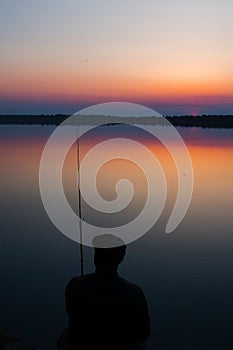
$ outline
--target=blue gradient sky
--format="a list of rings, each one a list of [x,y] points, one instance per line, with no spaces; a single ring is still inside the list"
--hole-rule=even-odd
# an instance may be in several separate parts
[[[134,1],[72,0],[28,1],[9,0],[0,2],[0,42],[1,46],[0,69],[0,113],[72,113],[85,106],[100,102],[115,101],[127,101],[141,103],[154,108],[164,114],[172,114],[233,113],[233,1],[229,0],[189,0],[160,0]]]

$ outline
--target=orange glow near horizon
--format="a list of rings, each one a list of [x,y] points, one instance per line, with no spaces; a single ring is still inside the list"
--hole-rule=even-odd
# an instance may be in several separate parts
[[[209,3],[201,1],[149,1],[147,5],[142,2],[123,3],[111,1],[105,6],[101,6],[96,2],[73,2],[71,7],[65,2],[48,6],[40,2],[37,10],[27,0],[18,7],[20,16],[15,16],[15,7],[6,2],[6,13],[1,12],[2,46],[0,69],[0,111],[21,113],[25,111],[43,113],[74,111],[80,104],[116,101],[138,102],[159,107],[163,113],[186,112],[196,108],[198,113],[205,112],[212,114],[216,112],[231,114],[233,106],[233,72],[232,37],[233,25],[230,15],[229,0],[223,0]],[[48,12],[45,21],[44,5]],[[177,108],[172,107],[177,103]]]
[[[78,98],[84,101],[93,98],[104,97],[108,99],[143,99],[145,100],[158,99],[162,101],[173,100],[198,96],[202,97],[209,96],[213,97],[218,96],[233,97],[233,82],[222,78],[209,79],[205,78],[199,80],[190,78],[180,79],[172,77],[170,80],[151,78],[152,79],[134,78],[128,79],[124,76],[95,76],[89,77],[76,74],[59,75],[54,72],[47,75],[42,76],[30,74],[27,75],[22,73],[16,75],[0,87],[0,96],[7,98],[11,97],[16,98],[25,98],[38,100],[42,98],[46,100],[62,98],[65,101],[73,100]]]
[[[163,62],[148,63],[144,58],[140,63],[136,62],[131,65],[129,62],[122,67],[113,62],[112,64],[105,62],[101,63],[98,61],[83,63],[75,66],[73,61],[69,62],[68,60],[59,64],[51,61],[45,62],[38,62],[37,68],[30,62],[20,62],[11,66],[11,70],[6,69],[1,73],[0,92],[0,97],[33,100],[41,100],[61,99],[64,101],[80,100],[85,101],[92,99],[104,98],[110,100],[131,100],[138,99],[147,100],[174,101],[177,99],[184,99],[195,96],[205,97],[210,96],[214,98],[216,96],[229,98],[233,98],[233,77],[227,70],[214,64],[210,65],[205,61],[200,64],[195,63],[186,56],[187,62],[183,57],[182,62],[178,61],[172,62],[168,59]]]

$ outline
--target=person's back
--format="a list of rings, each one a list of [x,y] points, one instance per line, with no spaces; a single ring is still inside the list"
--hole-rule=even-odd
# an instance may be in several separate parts
[[[118,276],[117,272],[117,268],[119,264],[123,259],[125,252],[125,248],[119,247],[108,249],[95,248],[95,261],[96,269],[95,273],[80,277],[72,278],[66,288],[66,306],[69,317],[69,325],[66,337],[66,348],[70,350],[99,349],[107,350],[120,349],[133,349],[138,345],[146,341],[150,334],[150,323],[147,305],[143,292],[139,287],[129,282]]]

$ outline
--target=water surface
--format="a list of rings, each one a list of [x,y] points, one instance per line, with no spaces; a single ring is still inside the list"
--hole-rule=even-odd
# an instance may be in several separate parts
[[[185,140],[192,159],[195,178],[193,195],[190,207],[183,221],[171,235],[165,235],[164,230],[176,197],[177,185],[176,170],[169,155],[159,145],[148,138],[144,140],[151,151],[160,155],[160,160],[167,176],[168,195],[164,211],[155,226],[145,236],[128,246],[128,253],[120,269],[120,274],[127,279],[141,286],[147,298],[152,324],[152,333],[149,343],[149,349],[231,349],[233,345],[232,330],[233,315],[232,309],[233,279],[232,275],[233,257],[232,217],[233,195],[233,130],[220,129],[180,128],[176,128]],[[50,221],[44,209],[40,198],[38,172],[40,158],[45,144],[54,127],[46,126],[0,126],[1,200],[0,198],[1,224],[0,244],[1,250],[0,263],[1,285],[0,312],[0,324],[22,335],[27,346],[34,346],[44,350],[55,349],[55,341],[61,330],[66,326],[67,318],[64,305],[64,289],[69,279],[80,272],[79,255],[79,245],[62,235]],[[100,172],[99,188],[105,198],[111,200],[115,195],[114,184],[124,171],[138,189],[134,202],[125,216],[116,218],[123,222],[137,213],[144,202],[146,186],[143,176],[133,165],[127,166],[119,159],[113,164],[106,165]],[[76,179],[75,146],[67,157],[64,169],[64,186],[67,197],[74,210],[77,210]],[[92,248],[84,247],[84,264],[85,272],[93,271]],[[86,219],[99,223],[102,219],[98,215],[94,215],[90,208],[84,207]],[[93,142],[93,138],[82,144],[83,156]]]

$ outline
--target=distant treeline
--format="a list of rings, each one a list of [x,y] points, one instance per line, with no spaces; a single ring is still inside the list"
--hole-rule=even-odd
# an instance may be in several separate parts
[[[19,124],[26,125],[60,125],[65,119],[69,117],[69,115],[60,114],[52,115],[47,115],[41,114],[43,115],[0,115],[0,124],[11,125],[21,125]]]
[[[194,117],[189,115],[186,116],[182,116],[178,117],[179,116],[165,117],[175,126],[197,127],[222,128],[233,128],[233,115],[203,115]]]
[[[166,119],[175,126],[196,127],[219,128],[233,128],[233,115],[201,115],[196,117],[189,115],[183,116],[166,116]],[[0,124],[11,125],[60,125],[63,121],[69,117],[69,115],[59,114],[54,115],[0,115]],[[92,116],[78,115],[78,125],[95,125],[101,123],[106,123],[108,124],[120,122],[123,120],[120,118],[109,116]],[[124,117],[124,123],[140,124],[147,125],[166,125],[162,118],[150,117]]]

